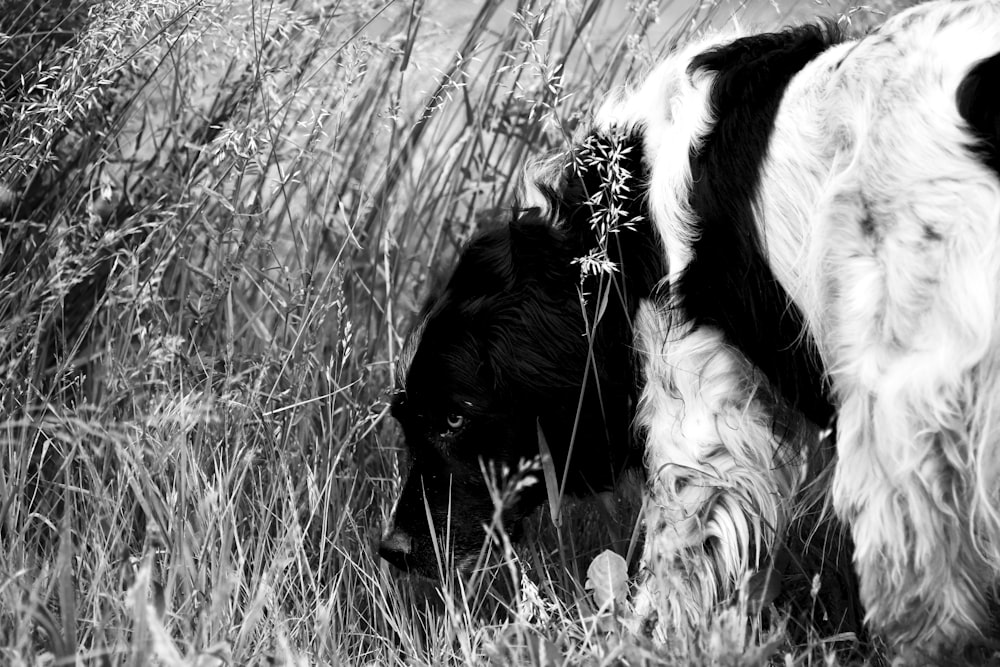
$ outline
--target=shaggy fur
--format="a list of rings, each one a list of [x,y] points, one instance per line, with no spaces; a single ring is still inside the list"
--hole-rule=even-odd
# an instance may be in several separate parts
[[[925,4],[896,16],[870,37],[847,42],[829,25],[740,38],[716,37],[672,55],[636,89],[608,102],[572,153],[551,162],[525,200],[539,206],[471,242],[448,285],[424,308],[400,370],[396,414],[415,462],[382,552],[392,562],[429,571],[431,542],[423,499],[439,533],[450,504],[456,552],[476,552],[492,515],[479,460],[507,465],[537,455],[540,428],[570,491],[603,488],[629,459],[629,426],[635,406],[649,486],[644,567],[634,602],[665,640],[704,618],[772,557],[814,489],[828,481],[819,471],[832,456],[820,443],[836,443],[832,504],[852,534],[867,619],[905,661],[934,660],[992,637],[1000,562],[1000,120],[1000,4],[992,0]],[[508,528],[544,497],[538,482],[504,510]],[[835,415],[835,437],[819,437]],[[581,280],[579,257],[594,271]]]

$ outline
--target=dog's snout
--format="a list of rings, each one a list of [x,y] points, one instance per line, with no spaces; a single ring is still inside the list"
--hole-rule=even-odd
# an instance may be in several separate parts
[[[387,533],[380,542],[378,550],[380,557],[395,566],[403,570],[408,569],[407,564],[407,556],[409,556],[412,550],[412,538],[407,534],[396,527]]]

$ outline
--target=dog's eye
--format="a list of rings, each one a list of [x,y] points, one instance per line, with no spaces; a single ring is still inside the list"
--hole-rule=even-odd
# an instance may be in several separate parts
[[[448,429],[454,431],[460,429],[465,423],[465,416],[455,413],[447,415],[446,421]]]

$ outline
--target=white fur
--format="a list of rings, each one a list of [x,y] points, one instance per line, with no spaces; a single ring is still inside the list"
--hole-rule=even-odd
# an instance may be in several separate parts
[[[957,86],[977,61],[1000,51],[1000,2],[977,0],[923,5],[894,17],[875,35],[828,50],[796,75],[782,100],[756,211],[773,272],[804,314],[832,380],[838,412],[838,461],[832,492],[836,510],[851,526],[868,619],[903,655],[936,654],[972,641],[988,626],[986,598],[996,591],[1000,566],[1000,198],[998,178],[968,150],[972,139],[954,105]],[[691,329],[678,312],[645,306],[637,322],[637,344],[644,357],[646,381],[637,422],[646,433],[650,491],[644,578],[635,602],[642,612],[657,611],[663,636],[698,619],[735,590],[743,576],[757,567],[752,541],[767,549],[786,526],[802,476],[801,461],[775,462],[781,447],[769,425],[775,400],[758,372],[711,328]],[[691,56],[720,41],[719,37],[670,57],[638,89],[607,104],[598,116],[597,127],[642,125],[650,173],[649,202],[669,260],[671,283],[690,261],[693,221],[686,204],[690,184],[689,151],[711,130],[710,77],[689,78],[685,71]],[[816,438],[816,429],[803,423],[797,437]]]
[[[1000,524],[996,517],[999,463],[992,451],[1000,434],[998,358],[1000,255],[1000,187],[996,175],[970,154],[968,133],[953,101],[960,82],[976,62],[1000,51],[1000,5],[994,2],[927,5],[890,20],[878,35],[855,44],[836,73],[828,70],[843,54],[825,53],[796,82],[782,105],[761,201],[761,226],[775,270],[807,318],[833,381],[838,405],[838,465],[832,493],[837,511],[851,525],[868,618],[898,646],[934,653],[967,641],[988,625],[985,600],[998,580]],[[862,231],[865,216],[874,227],[874,235]]]
[[[648,444],[645,462],[648,474],[647,531],[644,555],[646,570],[635,599],[636,610],[643,616],[658,612],[660,638],[684,636],[686,631],[701,625],[715,603],[733,594],[748,575],[764,564],[760,561],[787,527],[794,498],[803,480],[806,462],[779,454],[802,449],[775,437],[772,410],[775,400],[757,370],[725,343],[718,331],[705,327],[695,330],[671,310],[660,310],[648,303],[642,307],[636,321],[638,349],[645,362],[645,382],[637,419],[644,429]],[[794,437],[816,439],[816,431],[803,421],[790,431]]]
[[[656,186],[649,189],[649,206],[657,222],[670,220],[669,224],[658,224],[668,262],[668,279],[673,281],[680,275],[690,259],[690,249],[695,224],[687,204],[687,195],[691,182],[690,164],[682,156],[687,156],[692,145],[699,143],[712,126],[713,117],[708,102],[712,77],[701,73],[693,80],[687,75],[686,68],[692,58],[710,47],[730,41],[736,36],[730,33],[716,35],[688,46],[655,68],[638,89],[608,99],[597,114],[595,126],[600,129],[643,127],[643,140],[645,153],[651,161],[652,181]]]

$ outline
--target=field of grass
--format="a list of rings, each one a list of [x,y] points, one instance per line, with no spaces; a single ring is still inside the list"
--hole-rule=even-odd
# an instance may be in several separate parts
[[[0,10],[0,665],[530,664],[828,664],[822,637],[796,646],[777,628],[750,632],[739,610],[723,614],[683,648],[653,646],[610,617],[595,620],[596,604],[583,585],[591,558],[610,547],[635,561],[634,498],[614,521],[586,502],[571,508],[557,530],[543,511],[516,550],[520,562],[473,581],[448,581],[443,590],[401,577],[378,559],[372,548],[399,487],[398,435],[386,412],[394,355],[434,267],[444,267],[486,212],[508,204],[526,157],[561,146],[601,92],[641,71],[660,53],[733,15],[739,3],[594,0],[7,0]],[[761,1],[745,9],[762,26],[844,8],[788,3],[788,8]]]

